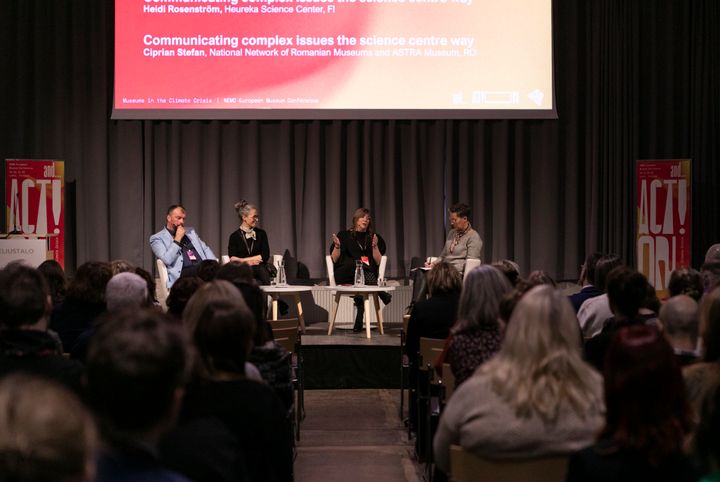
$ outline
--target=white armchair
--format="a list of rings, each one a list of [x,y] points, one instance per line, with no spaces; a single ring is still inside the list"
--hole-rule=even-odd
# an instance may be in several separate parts
[[[156,293],[158,301],[164,306],[166,306],[166,300],[169,294],[169,290],[167,286],[168,282],[168,271],[166,266],[161,259],[156,259],[156,264],[158,272],[159,278],[159,284],[156,285]]]
[[[481,260],[476,258],[468,258],[467,260],[466,258],[465,266],[463,274],[463,282],[464,282],[470,272],[477,267],[481,265]]]
[[[335,309],[337,310],[336,319],[343,320],[343,323],[354,320],[355,316],[355,307],[353,302],[342,302],[342,300],[338,300]],[[330,255],[327,255],[325,259],[328,279],[328,284],[331,288],[337,286],[334,274],[334,264]],[[378,276],[380,279],[384,278],[387,264],[387,256],[382,256],[379,268]],[[377,322],[377,316],[375,313],[376,310],[371,309],[366,314],[372,322]],[[341,296],[349,301],[351,301],[351,296]],[[332,316],[330,313],[328,321],[331,322]],[[333,297],[338,293],[333,291]]]

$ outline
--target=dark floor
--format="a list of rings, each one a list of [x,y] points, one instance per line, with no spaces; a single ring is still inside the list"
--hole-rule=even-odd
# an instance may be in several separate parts
[[[329,481],[348,482],[404,482],[418,482],[422,480],[422,469],[413,458],[413,443],[408,440],[406,430],[399,416],[399,389],[350,389],[346,390],[306,390],[305,395],[306,418],[301,425],[301,439],[298,445],[295,467],[296,481],[301,482]]]

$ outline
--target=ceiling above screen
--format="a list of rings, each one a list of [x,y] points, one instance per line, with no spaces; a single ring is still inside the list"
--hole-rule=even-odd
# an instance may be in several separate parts
[[[556,118],[553,83],[551,0],[246,0],[115,0],[115,74],[113,119],[283,119]]]

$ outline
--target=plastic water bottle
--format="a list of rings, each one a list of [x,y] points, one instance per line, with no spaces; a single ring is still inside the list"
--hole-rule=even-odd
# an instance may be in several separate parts
[[[284,261],[280,261],[278,264],[277,275],[277,286],[282,287],[288,286],[287,285],[286,273],[285,270]]]
[[[362,263],[362,261],[356,261],[356,265],[354,281],[354,286],[356,287],[360,287],[365,285],[364,273]]]

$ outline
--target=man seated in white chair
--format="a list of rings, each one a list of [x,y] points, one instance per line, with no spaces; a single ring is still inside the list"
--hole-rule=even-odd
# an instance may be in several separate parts
[[[193,275],[203,259],[217,260],[217,258],[209,247],[202,241],[192,227],[185,228],[186,210],[182,205],[175,204],[168,207],[166,227],[157,233],[153,234],[149,240],[154,255],[166,265],[168,272],[168,279],[167,288],[169,289],[179,277]]]
[[[440,261],[448,262],[463,275],[467,261],[473,259],[479,260],[483,243],[477,231],[473,229],[469,220],[471,209],[467,204],[457,203],[450,206],[448,219],[451,226],[443,249],[439,257],[426,261],[424,267],[428,269]],[[413,302],[426,296],[425,271],[416,269],[414,278],[413,291]]]

